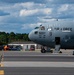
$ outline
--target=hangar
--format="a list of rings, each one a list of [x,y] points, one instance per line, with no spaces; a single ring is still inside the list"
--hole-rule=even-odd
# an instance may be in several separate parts
[[[23,51],[27,51],[32,50],[32,51],[38,49],[42,48],[40,47],[42,46],[31,41],[26,41],[24,42],[13,42],[8,44],[8,45],[15,46],[21,46]]]

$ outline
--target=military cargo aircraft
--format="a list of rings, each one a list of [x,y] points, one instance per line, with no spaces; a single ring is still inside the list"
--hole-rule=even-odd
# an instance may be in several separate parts
[[[38,27],[37,27],[29,33],[29,39],[36,43],[40,44],[44,47],[41,47],[41,52],[44,53],[46,52],[46,48],[45,50],[44,46],[52,48],[55,48],[56,51],[60,51],[60,49],[74,49],[74,21],[61,21],[63,22],[59,21],[56,21],[51,24],[50,23],[46,26],[47,25],[41,25]]]

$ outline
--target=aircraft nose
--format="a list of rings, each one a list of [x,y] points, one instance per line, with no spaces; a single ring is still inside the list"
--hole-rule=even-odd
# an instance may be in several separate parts
[[[32,33],[33,35],[32,31],[31,31],[28,36],[31,41],[33,36]]]

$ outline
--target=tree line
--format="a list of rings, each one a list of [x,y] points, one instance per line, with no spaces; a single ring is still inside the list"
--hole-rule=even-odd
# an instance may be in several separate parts
[[[16,41],[14,42],[18,41],[22,41],[20,42],[25,41],[30,41],[28,37],[28,35],[29,34],[25,33],[20,34],[22,33],[16,33],[12,32],[8,33],[4,32],[0,32],[0,45],[3,45]]]

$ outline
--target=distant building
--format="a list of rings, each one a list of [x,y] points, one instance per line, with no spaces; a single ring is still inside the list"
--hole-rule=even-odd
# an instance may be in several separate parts
[[[7,44],[12,46],[16,46],[20,45],[22,48],[22,50],[34,50],[42,48],[40,47],[42,46],[31,41],[27,41],[25,42],[14,42]]]

